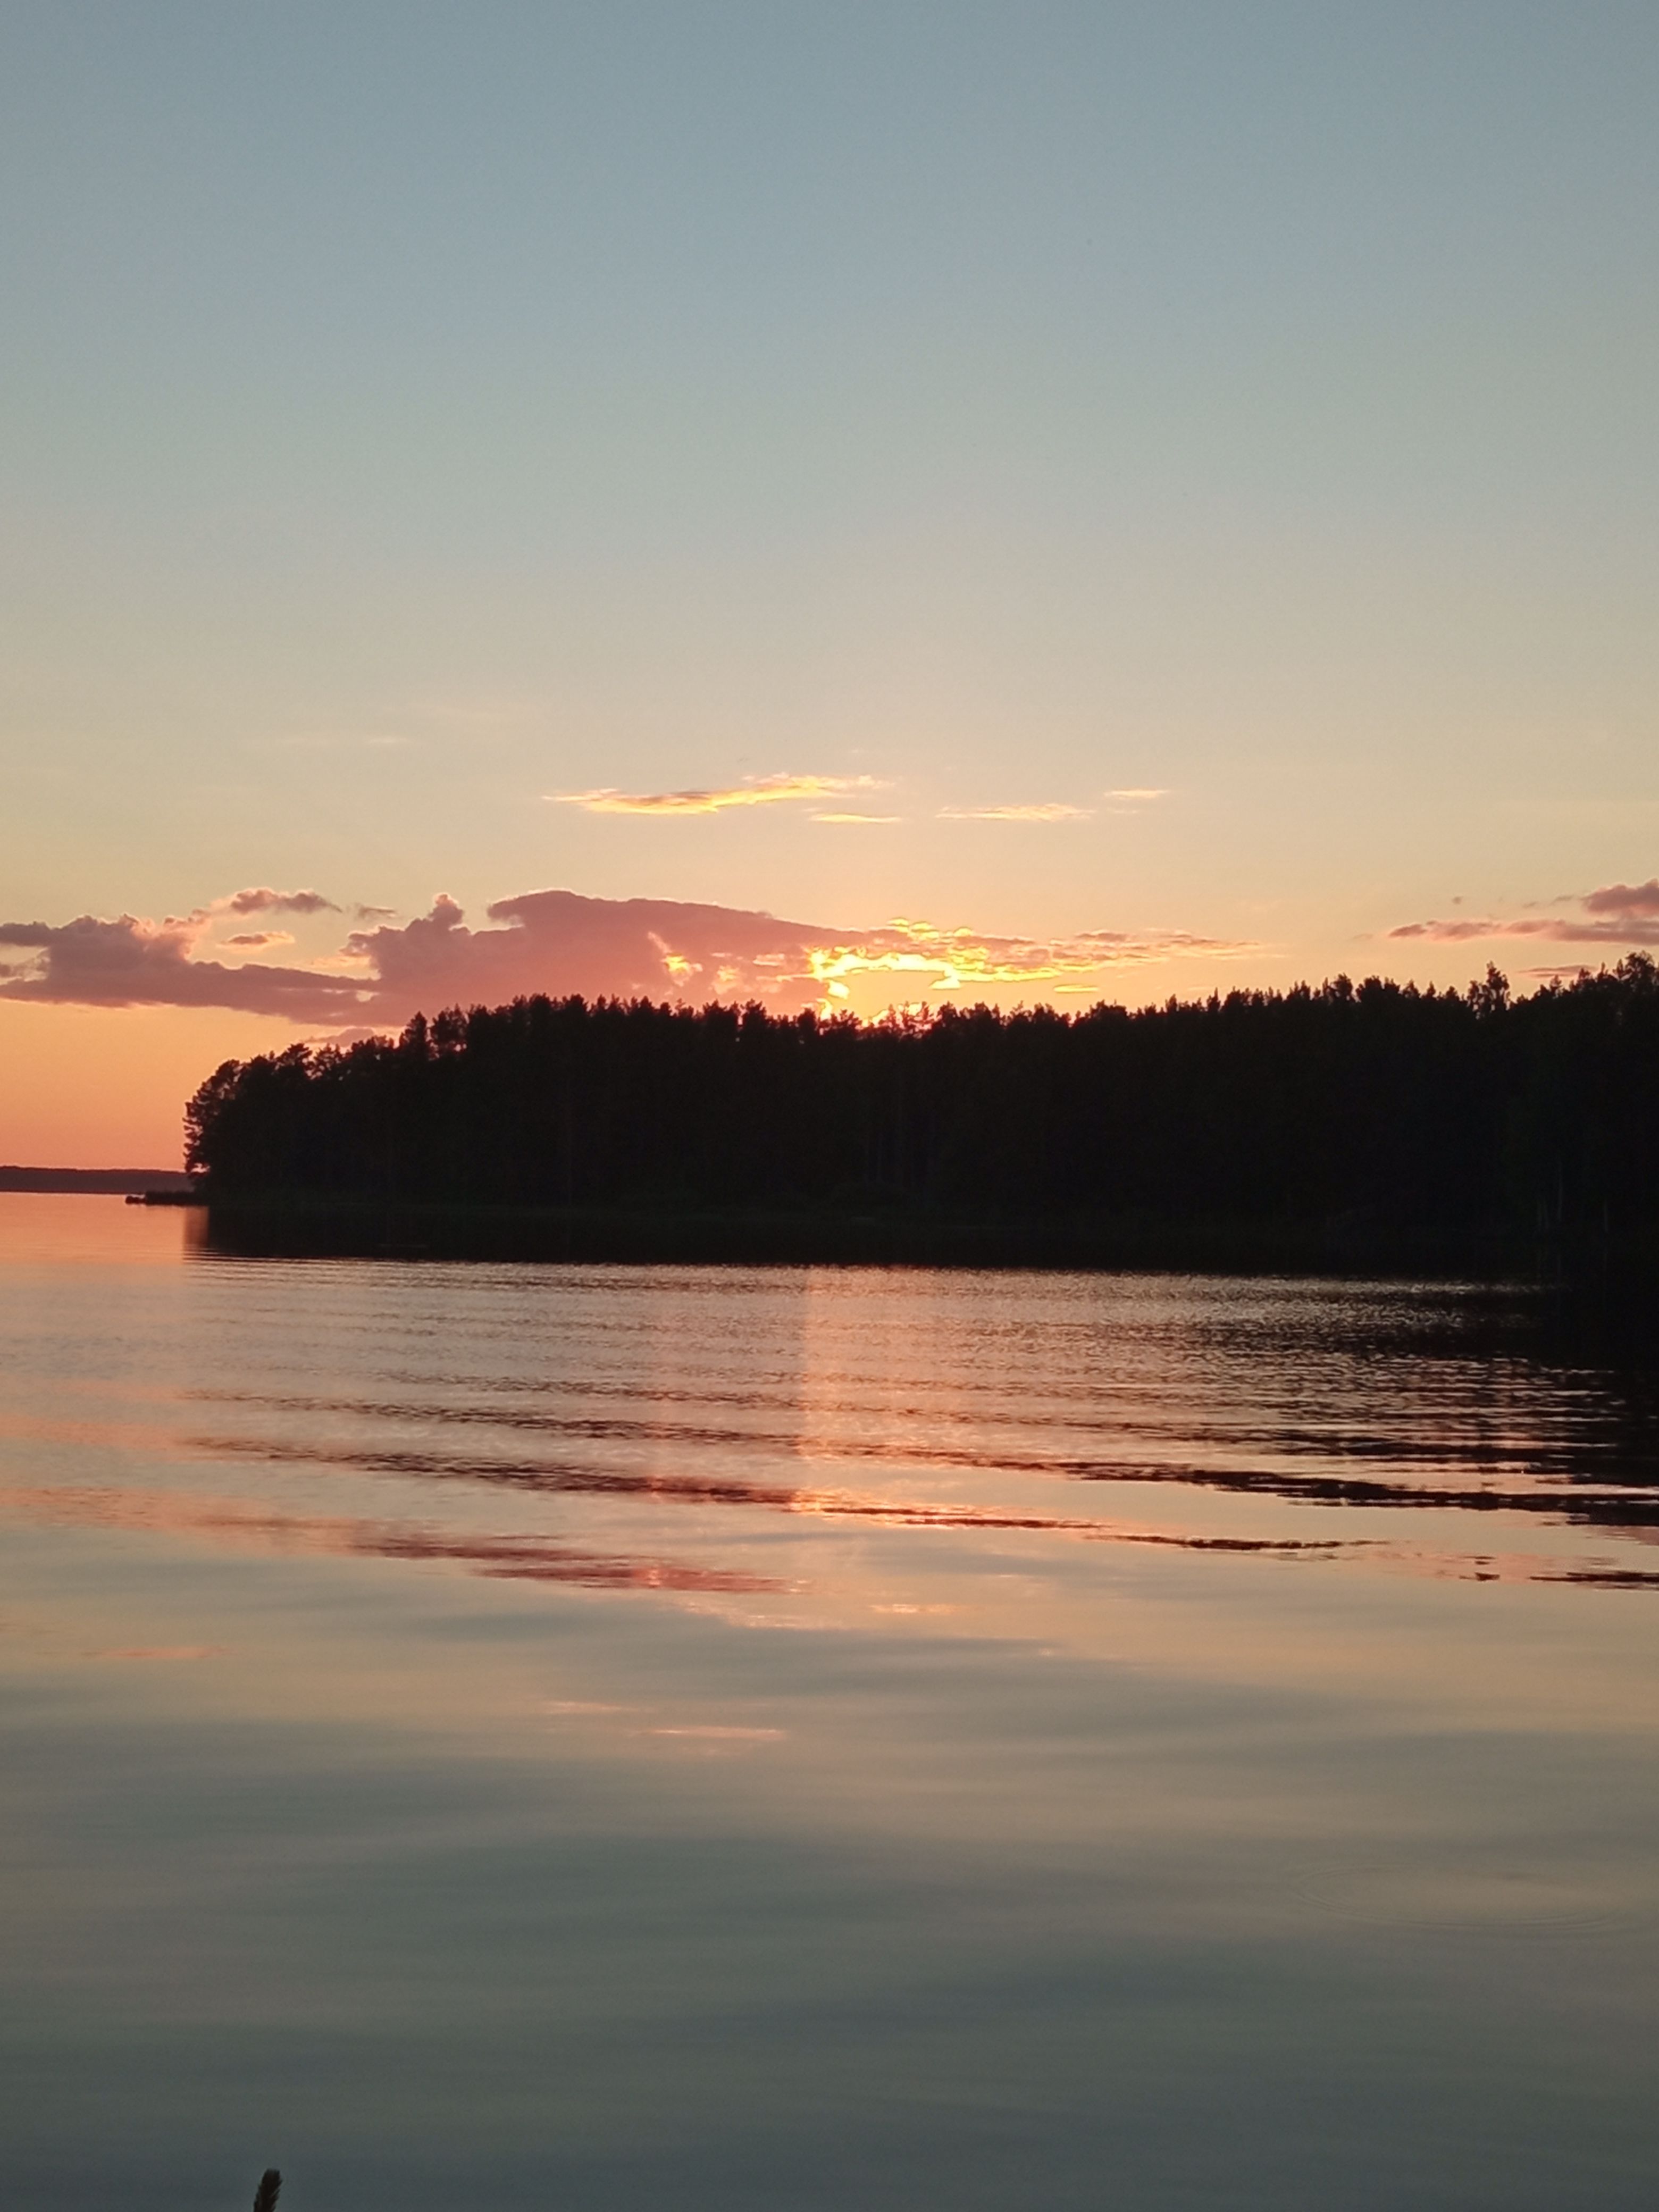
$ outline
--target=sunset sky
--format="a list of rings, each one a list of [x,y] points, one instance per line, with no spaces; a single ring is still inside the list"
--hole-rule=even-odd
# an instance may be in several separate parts
[[[0,20],[0,1162],[176,1165],[182,1099],[220,1060],[534,988],[879,1009],[894,1000],[1137,1001],[1349,971],[1461,983],[1495,960],[1521,987],[1659,939],[1659,9],[1635,5],[763,4],[122,6],[39,0]]]

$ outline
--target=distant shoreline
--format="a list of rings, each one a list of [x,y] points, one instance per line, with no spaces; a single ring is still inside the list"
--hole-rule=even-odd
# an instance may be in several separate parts
[[[196,1188],[198,1180],[179,1170],[138,1168],[82,1169],[0,1165],[0,1193],[13,1194],[131,1195],[187,1196]]]

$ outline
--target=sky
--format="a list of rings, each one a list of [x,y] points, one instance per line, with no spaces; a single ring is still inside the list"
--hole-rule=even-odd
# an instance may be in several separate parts
[[[1644,4],[838,4],[96,5],[13,0],[0,33],[0,1161],[175,1165],[183,1099],[219,1061],[533,988],[850,1008],[981,999],[1077,1007],[1376,972],[1444,986],[1502,966],[1518,988],[1659,941],[1659,12]]]

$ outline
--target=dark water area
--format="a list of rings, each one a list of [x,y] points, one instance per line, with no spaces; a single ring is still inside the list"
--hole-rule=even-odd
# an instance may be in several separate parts
[[[377,2207],[1054,2208],[1634,2212],[1659,2196],[1659,1402],[1651,1309],[1626,1286],[975,1267],[706,1265],[238,1252],[197,1211],[7,1195],[0,1205],[0,2185],[6,2205],[179,2212],[246,2203],[265,2165],[285,2171],[284,2212]]]

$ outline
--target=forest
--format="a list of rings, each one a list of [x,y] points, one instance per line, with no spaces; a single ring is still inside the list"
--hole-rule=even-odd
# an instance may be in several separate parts
[[[948,1007],[865,1024],[849,1017],[537,997],[414,1018],[398,1038],[290,1049],[220,1066],[186,1109],[187,1159],[214,1203],[374,1200],[513,1208],[929,1215],[956,1219],[1345,1225],[1356,1230],[1624,1237],[1659,1224],[1659,968],[1640,954],[1516,998],[1496,969],[1463,992],[1344,978],[1282,991],[1244,990],[1137,1011],[1104,1004],[1079,1013]]]

